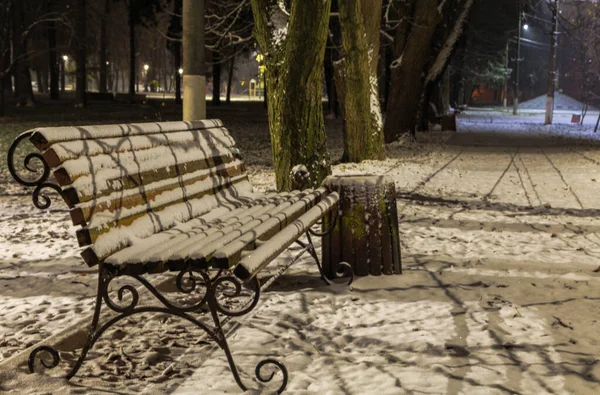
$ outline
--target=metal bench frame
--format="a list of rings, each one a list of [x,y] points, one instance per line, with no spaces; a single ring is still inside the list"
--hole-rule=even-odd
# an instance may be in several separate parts
[[[322,233],[309,228],[305,233],[307,241],[295,240],[302,247],[293,259],[261,286],[258,277],[253,277],[248,282],[252,295],[241,308],[231,310],[222,301],[239,297],[244,286],[243,282],[235,276],[219,269],[214,276],[210,276],[208,270],[195,270],[188,266],[178,272],[175,283],[178,291],[186,295],[203,288],[203,296],[200,301],[188,306],[180,306],[173,303],[162,294],[142,275],[120,270],[113,266],[99,262],[97,291],[93,316],[88,332],[87,340],[78,358],[65,377],[70,380],[79,370],[86,358],[88,352],[107,329],[130,316],[143,313],[160,313],[172,315],[186,320],[204,331],[225,353],[232,374],[237,384],[245,392],[248,387],[243,383],[228,345],[223,325],[232,318],[246,315],[258,305],[261,291],[267,288],[288,268],[307,252],[313,257],[323,280],[329,285],[334,284],[323,272],[321,263],[310,235],[318,237],[326,236],[336,226],[337,214],[334,208],[330,228]],[[34,159],[40,161],[43,168],[40,176],[34,180],[24,179],[17,173],[15,165],[15,152],[21,142],[31,137],[34,131],[22,133],[11,145],[8,152],[8,168],[11,175],[19,184],[28,187],[35,187],[32,192],[33,205],[42,210],[50,208],[51,200],[41,192],[46,189],[53,190],[62,196],[62,188],[56,184],[48,181],[50,173],[50,167],[39,152],[31,152],[25,157],[23,166],[26,170],[33,173],[40,173],[30,164]],[[44,368],[51,369],[59,365],[60,357],[56,349],[46,344],[35,348],[29,355],[28,364],[29,371],[33,374],[37,359]],[[125,276],[132,279],[141,285],[141,289],[152,295],[163,306],[139,306],[140,294],[137,288],[130,284],[123,285],[116,292],[117,302],[108,290],[113,279]],[[265,376],[262,370],[265,365],[270,365],[280,371],[284,378],[276,393],[281,393],[285,390],[288,380],[288,371],[283,363],[273,358],[260,360],[255,369],[255,378],[262,383],[270,382],[275,376],[275,371]],[[335,272],[338,278],[345,277],[349,278],[348,285],[353,281],[352,267],[342,261]],[[104,323],[99,324],[103,305],[117,314]],[[200,320],[206,313],[207,308],[210,315],[209,319]],[[225,289],[225,285],[233,286],[234,292],[229,292],[231,288]],[[51,356],[51,361],[47,361],[47,356]],[[212,320],[212,324],[204,322]]]

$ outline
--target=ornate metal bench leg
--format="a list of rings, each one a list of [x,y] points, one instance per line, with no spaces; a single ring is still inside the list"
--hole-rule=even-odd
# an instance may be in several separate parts
[[[239,295],[241,290],[241,284],[237,278],[229,276],[218,278],[211,287],[207,290],[208,300],[208,304],[215,326],[215,337],[219,346],[225,353],[230,369],[235,380],[238,385],[244,392],[248,389],[242,381],[227,342],[218,314],[219,312],[229,317],[244,315],[251,311],[256,305],[260,296],[260,285],[258,279],[254,278],[252,283],[254,294],[252,301],[244,306],[239,310],[231,310],[223,306],[217,298],[218,288],[223,283],[228,283],[233,284],[236,290],[234,294],[222,293],[226,297],[234,297]],[[282,373],[283,378],[282,383],[276,392],[280,394],[285,390],[288,380],[288,371],[284,364],[275,359],[270,358],[259,361],[255,369],[255,376],[258,381],[262,383],[270,382],[274,378],[276,371],[267,376],[263,376],[262,372],[262,368],[267,365],[272,365]]]
[[[110,272],[101,264],[99,268],[99,275],[95,309],[87,340],[78,359],[67,375],[67,379],[72,378],[79,370],[85,360],[88,352],[107,329],[122,320],[135,314],[146,313],[166,313],[185,319],[201,329],[222,348],[226,355],[231,371],[238,386],[246,392],[247,388],[242,381],[229,348],[219,317],[219,313],[229,317],[241,316],[248,313],[257,305],[260,295],[260,285],[258,279],[253,279],[251,284],[254,294],[252,298],[238,309],[234,310],[224,305],[223,299],[235,298],[241,295],[242,283],[235,277],[218,274],[213,281],[207,273],[201,272],[202,280],[201,284],[206,287],[206,292],[202,300],[191,306],[181,307],[172,304],[163,296],[143,277],[135,275],[129,276],[137,280],[153,294],[165,307],[145,306],[138,307],[139,297],[137,289],[132,285],[128,284],[119,288],[117,292],[118,302],[113,301],[108,292],[110,282],[116,277],[116,273]],[[30,372],[34,372],[36,358],[40,359],[41,365],[47,369],[52,369],[60,364],[60,357],[58,351],[49,346],[40,346],[33,350],[29,356],[28,365]],[[263,375],[263,366],[272,365],[282,373],[283,380],[276,393],[282,393],[287,386],[288,378],[288,372],[283,363],[274,359],[266,359],[259,362],[255,370],[255,375],[258,381],[262,383],[270,382],[274,378],[276,371],[268,375]],[[193,291],[198,284],[190,272],[182,271],[177,277],[177,285],[180,292],[189,293]],[[189,313],[198,312],[207,304],[214,322],[214,329],[194,318]],[[103,301],[112,311],[119,313],[99,327],[99,319]],[[221,287],[227,283],[234,286],[233,292],[225,290],[221,292]],[[44,353],[48,354],[53,358],[49,362],[41,357]],[[184,283],[183,278],[186,273],[190,275],[189,281]],[[126,292],[132,297],[122,304]],[[219,291],[222,295],[221,299],[216,298]]]
[[[309,229],[306,234],[308,245],[298,239],[296,242],[308,251],[315,261],[319,270],[322,280],[330,286],[334,283],[327,277],[323,271],[322,265],[312,241],[311,235],[318,237],[322,237],[326,236],[332,232],[336,225],[338,215],[334,216],[334,217],[330,228],[323,232],[320,232]],[[334,271],[336,278],[349,277],[347,285],[351,285],[354,279],[354,274],[351,265],[346,262],[341,262],[336,266]]]
[[[67,380],[71,379],[79,370],[89,350],[93,345],[96,339],[96,332],[99,320],[104,294],[106,291],[105,285],[106,277],[102,263],[99,267],[97,292],[93,317],[89,329],[87,340],[77,361],[66,376]],[[47,369],[54,369],[60,362],[60,357],[58,352],[53,347],[44,345],[36,348],[30,353],[28,361],[28,366],[30,373],[34,373],[36,357],[39,357],[42,366]],[[42,353],[47,353],[51,355],[52,360],[49,364],[39,355]]]

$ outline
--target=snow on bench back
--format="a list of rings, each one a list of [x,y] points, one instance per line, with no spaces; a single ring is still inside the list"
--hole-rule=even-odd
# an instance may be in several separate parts
[[[81,246],[90,246],[82,254],[87,264],[93,265],[130,244],[132,240],[144,238],[206,213],[227,202],[244,202],[252,192],[243,161],[233,139],[220,120],[203,120],[203,121],[41,128],[34,131],[31,141],[42,153],[62,189],[64,198],[71,208],[71,217],[75,225],[83,225],[76,235]]]
[[[117,137],[121,137],[168,133],[176,131],[195,130],[200,130],[224,126],[220,120],[214,119],[212,120],[189,121],[173,122],[165,122],[130,124],[96,125],[41,128],[36,129],[34,134],[31,138],[32,143],[41,150],[45,150],[51,145],[55,143],[77,140],[85,140]]]

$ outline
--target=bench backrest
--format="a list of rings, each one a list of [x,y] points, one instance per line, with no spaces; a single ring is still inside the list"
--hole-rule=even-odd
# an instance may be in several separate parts
[[[118,250],[129,246],[134,239],[144,238],[206,213],[228,201],[250,195],[252,191],[242,159],[233,139],[218,119],[201,121],[42,128],[35,130],[30,140],[42,153],[61,188],[63,197],[71,209],[70,213],[74,224],[83,226],[76,232],[80,246],[90,246],[83,251],[82,256],[91,267]]]

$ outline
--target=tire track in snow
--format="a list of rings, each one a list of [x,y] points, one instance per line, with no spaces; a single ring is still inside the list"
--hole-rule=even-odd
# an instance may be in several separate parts
[[[585,209],[579,197],[575,193],[565,179],[563,174],[556,166],[552,161],[546,152],[542,147],[541,151],[547,160],[559,176],[565,186],[578,203],[581,209]]]
[[[428,182],[445,169],[449,166],[459,157],[464,153],[464,149],[463,149],[449,161],[444,164],[444,165],[434,172],[418,183],[416,187],[412,189],[409,193],[410,194],[414,193],[421,188],[425,186]]]
[[[542,202],[538,193],[536,189],[528,169],[520,153],[517,153],[518,157],[522,165],[528,180],[535,195],[538,201],[538,205],[542,205]],[[515,166],[518,170],[518,167],[515,162]],[[523,187],[525,188],[524,184]]]
[[[566,196],[562,193],[565,189],[560,175],[546,157],[545,152],[542,148],[538,148],[533,151],[526,154],[522,154],[523,161],[530,170],[529,174],[532,184],[536,189],[538,195],[542,205],[549,204],[552,208],[560,210],[573,209],[581,209],[579,202],[570,195]]]
[[[545,156],[548,161],[559,175],[562,181],[565,186],[576,200],[582,209],[586,209],[585,208],[578,195],[574,192],[573,188],[569,182],[567,182],[565,175],[566,171],[561,171],[544,150],[542,150]],[[598,239],[598,234],[594,232],[589,233],[585,233],[581,232],[584,238],[597,247],[600,246],[599,242],[591,238],[591,234],[594,234]],[[584,251],[588,255],[600,259],[600,256],[594,254],[586,247]],[[570,241],[566,240],[563,237],[562,239],[569,247],[573,248]],[[586,159],[590,159],[583,155],[582,155]]]
[[[533,206],[532,200],[531,199],[528,193],[520,171],[518,165],[517,167],[516,161],[512,160],[514,161],[512,163],[516,171],[526,198],[528,202],[529,206]],[[516,155],[520,160],[520,155],[518,149]]]
[[[509,163],[504,170],[501,175],[492,188],[487,194],[483,196],[482,200],[487,201],[494,191],[498,186],[507,173],[509,169],[510,169],[514,162],[515,155],[518,153],[518,148],[516,152],[515,150],[515,153],[512,153],[510,159]]]

